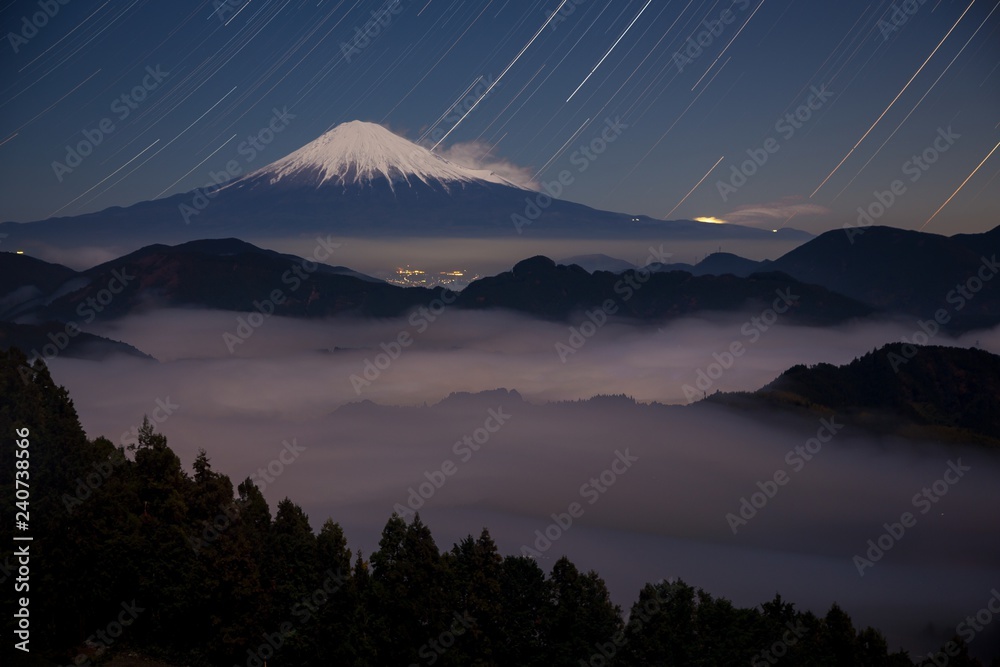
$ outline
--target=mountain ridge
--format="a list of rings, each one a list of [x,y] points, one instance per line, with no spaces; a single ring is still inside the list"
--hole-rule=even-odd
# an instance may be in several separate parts
[[[262,249],[234,238],[191,242],[174,246],[155,244],[78,273],[48,294],[35,289],[28,298],[17,301],[18,283],[0,283],[0,303],[10,302],[0,317],[28,324],[47,320],[72,321],[86,315],[85,321],[109,320],[157,308],[190,307],[250,312],[277,290],[282,298],[273,303],[273,314],[305,318],[328,317],[349,313],[378,317],[395,317],[445,294],[444,288],[402,287],[376,281],[345,268],[316,263],[305,272],[306,260]],[[732,276],[693,276],[687,272],[645,273],[634,270],[619,274],[597,271],[593,275],[576,265],[558,265],[547,257],[539,256],[520,261],[509,271],[473,282],[452,300],[456,309],[479,310],[498,308],[552,321],[568,321],[573,315],[614,300],[620,307],[619,315],[637,321],[665,320],[703,311],[750,311],[774,300],[776,292],[791,289],[804,305],[791,310],[789,320],[815,324],[843,322],[873,314],[874,309],[821,287],[811,286],[774,271],[743,278]],[[0,275],[4,275],[4,264],[22,261],[8,253],[0,253]],[[46,273],[61,272],[65,267],[51,266]]]
[[[712,309],[729,310],[763,295],[748,287],[755,284],[805,285],[815,308],[834,307],[835,317],[814,321],[838,321],[880,313],[897,318],[937,319],[942,332],[957,333],[1000,325],[1000,292],[984,277],[995,264],[991,241],[1000,240],[1000,227],[985,235],[969,235],[957,241],[942,236],[889,228],[869,228],[861,251],[846,243],[839,232],[830,232],[774,260],[756,263],[727,253],[711,255],[695,266],[668,264],[645,267],[657,288],[641,291],[640,269],[616,270],[628,264],[604,255],[586,255],[573,258],[591,266],[591,272],[572,262],[558,263],[542,255],[520,261],[511,270],[474,281],[457,297],[457,307],[473,309],[499,307],[549,319],[564,319],[574,312],[597,307],[606,299],[621,300],[628,315],[646,320]],[[281,265],[271,284],[281,286],[280,275],[305,259],[264,249],[239,239],[200,239],[176,245],[154,244],[81,272],[26,256],[0,252],[0,319],[14,319],[34,310],[43,319],[63,319],[69,314],[56,308],[67,305],[67,294],[113,279],[113,267],[156,260],[158,254],[173,258],[156,269],[162,271],[180,255],[203,256],[202,260],[189,259],[190,271],[208,270],[198,263],[211,256],[216,264],[236,261],[233,270],[243,271],[243,283],[259,285],[257,296],[247,291],[246,297],[259,298],[269,290],[254,273],[253,266],[272,273]],[[369,283],[369,287],[353,286],[362,292],[393,292],[386,283],[346,267],[315,263],[314,269],[325,281],[354,279]],[[237,310],[246,309],[231,298],[205,300],[194,284],[187,289],[192,303]],[[676,297],[686,293],[687,306],[656,301],[668,292]],[[380,313],[398,315],[410,300],[404,299]],[[625,279],[637,284],[616,288]],[[927,268],[924,263],[934,260],[939,264]],[[598,267],[610,263],[611,272]],[[899,253],[885,258],[895,248]],[[353,298],[347,304],[360,305]]]
[[[983,350],[941,346],[921,346],[898,342],[887,344],[841,366],[824,363],[808,366],[800,364],[786,370],[774,380],[756,391],[712,394],[703,401],[751,410],[767,407],[789,412],[834,415],[880,434],[949,441],[969,441],[1000,448],[1000,356]]]

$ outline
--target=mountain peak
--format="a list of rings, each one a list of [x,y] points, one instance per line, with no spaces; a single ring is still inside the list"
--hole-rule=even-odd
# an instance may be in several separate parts
[[[267,178],[271,184],[284,181],[317,187],[327,184],[341,185],[365,185],[384,178],[394,190],[397,185],[468,183],[483,182],[520,187],[488,170],[471,169],[455,164],[375,123],[355,120],[338,125],[303,147],[247,176],[248,179]]]

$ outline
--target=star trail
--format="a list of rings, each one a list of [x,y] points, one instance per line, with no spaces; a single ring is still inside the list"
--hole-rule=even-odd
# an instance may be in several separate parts
[[[537,0],[525,3],[391,0],[380,2],[265,0],[156,3],[149,0],[93,5],[62,0],[10,1],[0,12],[3,34],[0,163],[4,194],[0,220],[27,221],[85,213],[192,190],[202,184],[224,142],[258,133],[275,108],[287,108],[297,119],[259,158],[253,169],[291,152],[344,121],[375,121],[446,156],[464,155],[479,169],[499,160],[536,177],[525,184],[534,187],[559,173],[562,157],[608,119],[626,122],[630,130],[563,194],[571,201],[630,214],[691,219],[794,202],[812,205],[794,224],[814,233],[853,222],[853,211],[893,178],[939,129],[951,128],[963,138],[883,217],[884,224],[947,233],[983,231],[995,224],[998,199],[994,185],[1000,164],[989,150],[1000,138],[1000,3],[988,0],[824,3],[789,1]],[[826,85],[833,95],[734,195],[719,197],[725,166],[711,178],[702,171],[722,154],[739,163],[774,130],[775,120],[806,102],[811,87]],[[170,73],[150,88],[147,67]],[[744,224],[771,228],[773,218],[742,218]]]

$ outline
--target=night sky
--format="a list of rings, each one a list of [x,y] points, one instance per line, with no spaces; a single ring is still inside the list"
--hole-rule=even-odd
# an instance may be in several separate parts
[[[195,189],[236,157],[248,172],[285,155],[342,122],[357,119],[376,122],[466,164],[487,165],[537,185],[570,168],[575,176],[562,198],[605,209],[672,219],[706,217],[767,228],[790,226],[817,232],[858,221],[858,206],[877,212],[891,199],[876,223],[946,234],[980,232],[997,226],[1000,183],[1000,108],[1000,4],[994,0],[938,0],[817,2],[810,0],[565,0],[560,13],[548,20],[561,0],[402,0],[379,2],[268,0],[197,2],[39,0],[2,4],[0,125],[0,220],[26,221],[95,211]],[[617,120],[624,130],[591,159],[581,151]],[[266,130],[276,112],[294,115],[279,134]],[[66,151],[82,145],[79,165]]]

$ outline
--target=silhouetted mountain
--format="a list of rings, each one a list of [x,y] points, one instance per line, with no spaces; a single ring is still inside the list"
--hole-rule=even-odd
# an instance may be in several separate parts
[[[458,297],[457,306],[466,309],[503,308],[550,320],[563,320],[578,312],[597,308],[610,299],[621,316],[653,321],[704,311],[752,310],[773,302],[778,291],[792,286],[800,298],[789,319],[801,323],[832,324],[881,312],[930,320],[939,310],[947,317],[944,330],[957,331],[1000,324],[1000,291],[993,286],[994,256],[972,251],[978,238],[989,251],[1000,234],[967,235],[957,240],[929,234],[873,226],[850,243],[842,231],[828,233],[772,262],[758,263],[726,253],[714,253],[689,271],[659,271],[643,283],[637,270],[589,272],[577,264],[562,265],[540,256],[519,262],[513,270],[472,282]],[[197,240],[176,246],[154,245],[82,272],[20,255],[0,253],[0,318],[28,323],[112,318],[155,307],[186,306],[240,311],[253,311],[256,302],[268,310],[272,293],[278,294],[273,313],[296,317],[325,317],[349,312],[370,316],[397,316],[444,293],[444,289],[406,288],[391,285],[344,267],[308,262],[295,256],[262,249],[238,239]]]
[[[26,352],[30,358],[40,357],[45,358],[57,356],[98,361],[103,360],[113,355],[124,355],[154,360],[151,356],[126,343],[80,331],[67,331],[65,323],[47,322],[40,325],[31,325],[0,321],[0,349],[5,350],[16,347]]]
[[[923,319],[933,318],[937,310],[944,309],[951,320],[944,327],[957,332],[1000,324],[1000,281],[991,281],[1000,271],[994,256],[1000,253],[1000,227],[986,233],[949,237],[887,227],[874,226],[862,229],[829,231],[762,267],[779,270],[808,283],[820,285],[864,302],[876,308],[905,314]],[[968,288],[964,296],[961,288]]]
[[[12,252],[0,252],[0,293],[5,293],[14,288],[27,285],[35,286],[48,293],[77,273],[73,269],[57,264],[49,263],[33,257]]]
[[[621,274],[599,271],[592,274],[575,265],[557,265],[549,258],[538,256],[518,263],[511,271],[476,281],[460,293],[456,305],[463,308],[503,308],[527,313],[540,318],[562,320],[581,312],[601,307],[607,300],[613,302],[616,315],[651,321],[682,316],[701,311],[737,311],[752,310],[770,306],[780,294],[788,293],[797,298],[787,317],[799,323],[830,324],[866,316],[874,312],[870,307],[820,287],[805,284],[779,273],[756,274],[746,278],[731,276],[694,276],[685,272],[649,273],[646,282],[640,280],[642,272],[628,271]]]
[[[567,265],[575,264],[589,272],[602,271],[606,271],[614,273],[620,273],[627,270],[637,268],[635,265],[625,260],[598,253],[596,254],[579,255],[559,260],[557,263]]]
[[[914,437],[980,442],[1000,447],[1000,357],[983,350],[936,346],[916,346],[892,342],[841,367],[823,363],[808,367],[798,364],[755,393],[714,394],[706,400],[741,406],[759,407],[765,405],[788,409],[837,414],[853,424],[860,424],[878,432]]]
[[[62,265],[50,263],[25,255],[21,255],[11,252],[1,252],[0,257],[0,319],[8,319],[23,309],[39,305],[42,300],[77,275],[76,271]]]
[[[744,278],[755,272],[768,268],[768,263],[747,259],[731,253],[716,252],[709,255],[696,264],[692,265],[687,263],[674,263],[654,265],[647,268],[659,272],[684,271],[696,276],[711,275],[722,275],[729,274]]]
[[[262,249],[235,239],[190,242],[176,246],[153,245],[80,273],[73,280],[81,285],[74,290],[64,289],[34,316],[46,319],[92,321],[96,319],[110,319],[154,308],[183,306],[241,311],[260,310],[265,313],[299,317],[325,317],[348,312],[371,316],[392,316],[429,301],[442,289],[399,288],[341,267],[333,267]]]
[[[1000,225],[985,233],[973,234],[957,234],[950,237],[951,240],[964,246],[977,253],[989,256],[993,254],[1000,254]]]
[[[753,273],[761,270],[762,266],[761,262],[747,259],[731,253],[717,252],[709,255],[697,264],[692,272],[695,275],[719,275],[730,274],[741,277],[748,276]]]
[[[186,307],[259,312],[295,317],[318,318],[347,314],[384,317],[400,315],[445,294],[444,288],[398,287],[343,268],[305,262],[299,258],[262,249],[236,239],[194,241],[176,246],[153,245],[83,272],[63,274],[71,276],[50,295],[38,295],[29,303],[22,303],[16,311],[17,322],[32,323],[53,320],[83,324],[166,307]],[[788,316],[790,322],[830,324],[867,316],[874,309],[820,287],[807,285],[777,272],[739,278],[731,275],[696,277],[684,272],[653,273],[642,283],[642,273],[632,270],[619,274],[599,270],[592,275],[577,265],[562,266],[543,256],[520,261],[512,271],[473,282],[456,298],[455,305],[465,309],[503,308],[550,320],[563,320],[581,311],[599,308],[607,299],[615,302],[615,315],[649,321],[661,320],[702,311],[759,311],[787,294],[794,303]]]
[[[660,267],[660,271],[683,270],[696,275],[721,275],[727,273],[743,277],[755,272],[777,270],[810,284],[819,285],[863,302],[879,310],[930,320],[942,308],[950,320],[942,327],[955,333],[1000,324],[1000,289],[992,288],[992,278],[1000,269],[993,257],[1000,254],[1000,226],[984,234],[963,234],[950,237],[888,227],[873,226],[868,228],[829,231],[773,261],[757,262],[728,253],[714,253],[695,265],[667,264]]]

